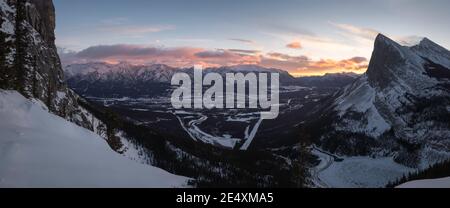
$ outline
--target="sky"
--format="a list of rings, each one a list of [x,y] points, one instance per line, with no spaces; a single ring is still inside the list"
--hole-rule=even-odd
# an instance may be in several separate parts
[[[347,72],[363,73],[367,68],[376,35],[381,33],[403,44],[411,44],[425,36],[444,47],[450,48],[450,1],[446,0],[332,0],[240,0],[76,0],[54,0],[57,18],[56,43],[60,50],[61,58],[64,64],[99,61],[114,63],[124,61],[137,64],[161,63],[177,67],[190,67],[196,64],[213,67],[226,65],[253,64],[286,70],[295,76],[322,75],[326,73]]]

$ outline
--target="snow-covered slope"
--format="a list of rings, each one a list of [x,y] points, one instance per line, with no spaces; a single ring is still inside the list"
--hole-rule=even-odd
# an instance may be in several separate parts
[[[402,46],[385,36],[380,34],[375,41],[375,46],[367,73],[363,75],[352,84],[346,87],[335,95],[332,102],[325,105],[319,113],[326,116],[330,121],[327,129],[322,132],[319,139],[325,149],[343,155],[353,155],[394,156],[395,161],[414,168],[425,168],[450,157],[450,113],[447,109],[450,105],[450,52],[444,48],[424,38],[418,45],[410,47]]]
[[[15,91],[5,91],[1,90],[0,96],[0,187],[179,187],[186,186],[188,178],[174,175],[155,167],[140,164],[130,160],[112,151],[104,140],[96,134],[80,127],[48,112],[42,102],[28,100]]]
[[[417,45],[409,47],[403,46],[381,34],[376,39],[373,53],[367,72],[352,83],[322,102],[311,114],[309,119],[301,128],[301,135],[306,139],[313,140],[318,147],[343,159],[343,161],[334,162],[317,177],[322,181],[328,181],[331,186],[340,186],[351,187],[363,185],[367,187],[379,186],[409,172],[427,168],[432,165],[447,160],[450,156],[450,51],[425,38]],[[359,171],[343,174],[343,170],[350,170],[343,164],[350,163],[349,158],[356,157],[365,159],[368,165],[359,167]],[[383,158],[393,158],[393,165],[385,166],[376,162]],[[374,173],[371,168],[379,170],[375,175],[369,175],[364,172]]]
[[[450,177],[446,177],[448,178],[432,179],[422,180],[412,181],[408,182],[397,187],[398,188],[450,188]]]

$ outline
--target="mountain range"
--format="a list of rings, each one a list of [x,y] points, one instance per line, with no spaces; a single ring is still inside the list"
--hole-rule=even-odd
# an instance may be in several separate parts
[[[0,187],[59,187],[63,184],[93,186],[138,186],[139,180],[146,180],[145,186],[165,187],[174,186],[217,187],[381,187],[409,172],[426,169],[430,166],[448,160],[450,155],[450,51],[426,38],[413,46],[403,46],[381,34],[377,36],[367,73],[360,75],[348,73],[328,74],[324,76],[295,78],[285,71],[253,65],[244,65],[207,68],[203,72],[279,73],[281,80],[280,118],[264,122],[251,111],[175,111],[169,107],[167,96],[171,89],[170,82],[172,75],[177,72],[192,74],[194,68],[175,68],[162,64],[147,65],[92,63],[68,65],[63,71],[55,44],[55,9],[51,0],[0,0],[0,114],[4,119],[0,123],[0,147],[2,154],[0,161]],[[223,144],[234,143],[222,146],[201,142],[204,138]],[[86,172],[85,167],[96,167]]]
[[[99,62],[94,63],[72,64],[64,67],[65,72],[68,85],[78,93],[87,96],[100,97],[104,96],[125,97],[145,97],[159,95],[167,93],[173,74],[181,72],[193,76],[193,68],[176,68],[161,64],[143,65],[136,65],[124,62],[117,64],[111,64]],[[226,73],[241,73],[245,74],[250,73],[280,73],[280,83],[285,86],[294,85],[309,87],[323,87],[338,88],[346,85],[354,81],[359,75],[352,73],[343,73],[327,74],[323,76],[303,77],[294,77],[287,72],[279,69],[267,68],[255,65],[238,65],[234,66],[226,66],[214,68],[207,68],[203,70],[204,74],[211,73],[218,73],[224,77]]]

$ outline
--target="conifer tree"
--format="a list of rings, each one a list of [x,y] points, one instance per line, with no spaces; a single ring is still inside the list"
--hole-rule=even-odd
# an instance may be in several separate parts
[[[6,43],[6,35],[4,32],[0,31],[0,76],[0,88],[4,89],[8,88],[8,72],[6,60],[6,57],[8,53]],[[3,21],[3,17],[0,16],[0,26],[3,25],[4,19]]]
[[[16,13],[15,36],[16,36],[15,45],[16,51],[14,61],[14,68],[16,71],[15,89],[22,93],[26,97],[31,97],[31,93],[29,91],[29,86],[27,86],[30,71],[27,70],[28,64],[29,59],[27,50],[26,31],[25,23],[26,19],[26,0],[17,0],[16,5]]]
[[[38,98],[39,98],[38,85],[37,87],[38,83],[38,76],[36,68],[37,68],[37,59],[35,55],[33,58],[33,66],[32,66],[34,70],[33,69],[32,78],[32,91],[33,97]]]

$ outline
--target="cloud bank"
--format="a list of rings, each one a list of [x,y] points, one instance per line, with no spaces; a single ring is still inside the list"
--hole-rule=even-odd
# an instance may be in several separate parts
[[[318,60],[314,60],[306,56],[293,56],[288,54],[278,53],[263,53],[257,50],[229,49],[223,49],[209,50],[201,48],[189,47],[175,47],[169,48],[137,45],[117,44],[119,45],[103,45],[93,46],[78,52],[60,50],[61,59],[64,65],[76,63],[99,62],[106,62],[110,63],[127,62],[138,64],[150,64],[154,63],[165,64],[175,67],[190,67],[196,64],[200,64],[209,67],[250,64],[261,65],[261,66],[282,69],[288,71],[294,75],[318,75],[330,72],[353,72],[362,73],[367,68],[368,60],[363,57],[354,57],[343,60],[324,59]]]

